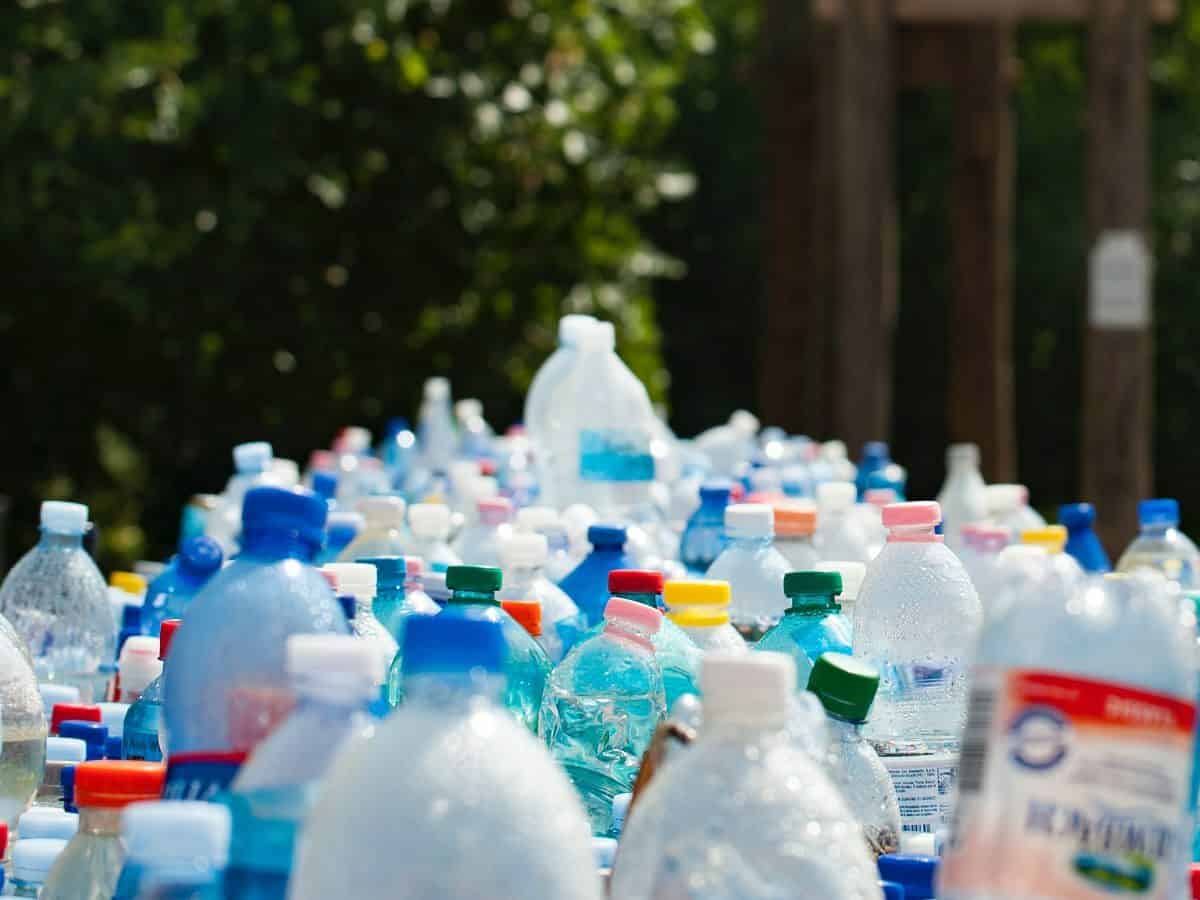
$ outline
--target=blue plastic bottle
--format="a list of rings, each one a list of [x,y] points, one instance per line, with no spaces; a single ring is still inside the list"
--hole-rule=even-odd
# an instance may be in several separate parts
[[[939,859],[937,857],[903,854],[884,854],[877,859],[881,880],[900,885],[903,889],[904,900],[932,900],[935,896],[935,888]]]
[[[1180,518],[1179,504],[1173,497],[1141,500],[1138,505],[1140,533],[1122,554],[1115,568],[1120,572],[1132,572],[1140,568],[1155,569],[1187,591],[1200,587],[1200,552],[1188,536],[1178,529]]]
[[[178,553],[161,575],[154,579],[148,587],[145,604],[142,608],[141,632],[156,637],[164,619],[182,619],[195,596],[221,567],[223,556],[219,543],[210,537],[200,536],[187,539],[180,545]]]
[[[730,501],[732,486],[727,480],[707,481],[700,488],[700,505],[689,518],[681,538],[679,558],[692,576],[702,577],[719,555],[724,546],[724,512]]]
[[[59,724],[59,737],[82,740],[86,747],[86,761],[104,760],[108,734],[107,727],[99,723],[80,721],[65,721]]]
[[[1065,551],[1075,558],[1086,573],[1103,573],[1111,571],[1111,561],[1093,528],[1095,517],[1094,507],[1090,503],[1082,502],[1060,505],[1059,522],[1069,530]]]
[[[126,713],[122,739],[122,758],[133,760],[161,761],[163,757],[162,740],[163,677],[161,675],[151,682]],[[159,635],[159,658],[165,662],[170,645],[180,623],[178,619],[168,619],[162,623]]]
[[[603,621],[603,612],[609,598],[608,587],[608,575],[612,570],[637,568],[625,552],[626,532],[624,527],[598,524],[588,527],[587,538],[593,549],[574,570],[558,584],[585,616],[589,627],[593,627]]]
[[[194,801],[179,802],[147,801],[132,804],[125,808],[121,816],[122,836],[127,854],[112,900],[222,900],[221,881],[229,851],[231,825],[229,811],[221,805]]]
[[[333,510],[328,513],[324,547],[318,553],[316,559],[320,565],[337,560],[345,548],[350,545],[365,528],[365,520],[361,513]]]
[[[242,553],[197,595],[188,612],[188,625],[175,635],[163,675],[165,694],[164,715],[171,746],[165,796],[171,799],[208,799],[229,784],[249,752],[278,724],[295,702],[285,670],[286,638],[299,633],[348,633],[347,622],[326,581],[311,564],[323,540],[327,504],[310,492],[263,487],[248,491],[243,507]]]
[[[882,441],[869,441],[864,444],[858,466],[856,477],[856,486],[861,500],[868,487],[868,477],[873,473],[883,469],[891,463],[889,447],[887,443]]]
[[[851,637],[849,624],[841,614],[841,608],[835,598],[842,593],[841,573],[822,571],[789,572],[783,579],[783,592],[791,602],[781,620],[754,645],[755,649],[785,653],[795,659],[799,690],[806,689],[815,662],[824,652],[851,654]]]
[[[545,651],[526,630],[504,611],[495,595],[502,583],[501,570],[492,567],[450,566],[446,573],[446,583],[452,595],[438,616],[443,617],[482,619],[497,622],[502,626],[507,650],[504,704],[515,717],[536,734],[538,728],[538,718],[547,676],[552,666]],[[389,677],[389,698],[394,707],[402,702],[405,694],[403,646],[393,663]]]
[[[652,636],[655,655],[661,669],[667,710],[671,709],[676,699],[686,693],[699,694],[699,676],[703,652],[681,628],[664,615],[659,629]],[[609,574],[609,589],[612,595],[622,597],[662,611],[663,576],[659,572],[646,570],[615,570]]]
[[[643,756],[666,709],[661,674],[651,639],[662,623],[661,612],[634,601],[614,596],[606,606],[604,630],[574,646],[548,679],[541,709],[539,732],[554,757],[561,763],[584,801],[595,836],[607,836],[612,826],[612,801],[616,795],[631,791]]]
[[[426,615],[439,613],[440,607],[422,591],[410,591],[410,569],[415,562],[419,570],[419,560],[396,556],[359,558],[357,562],[373,565],[377,573],[377,592],[372,606],[375,616],[402,647],[405,621],[410,615]]]

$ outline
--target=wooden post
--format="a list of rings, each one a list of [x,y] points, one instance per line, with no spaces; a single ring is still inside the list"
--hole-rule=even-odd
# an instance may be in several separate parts
[[[892,58],[892,0],[843,0],[836,53],[837,101],[837,261],[834,326],[834,433],[848,443],[854,453],[865,440],[887,438],[890,432],[892,340],[895,320],[896,248],[894,218],[892,117],[894,85]]]
[[[952,57],[955,113],[951,215],[953,245],[949,377],[949,435],[952,442],[976,442],[981,448],[983,472],[989,481],[1011,482],[1016,476],[1015,415],[1012,351],[1012,297],[1011,264],[1013,216],[1014,158],[1010,85],[1012,32],[1010,25],[967,25],[947,29],[946,39],[954,43],[944,49]]]
[[[1097,505],[1097,531],[1111,554],[1119,552],[1137,530],[1136,504],[1152,490],[1152,415],[1153,387],[1151,318],[1152,304],[1148,282],[1140,297],[1129,295],[1124,312],[1103,308],[1109,302],[1097,293],[1097,278],[1089,278],[1088,326],[1086,330],[1082,457],[1083,496]],[[1115,232],[1144,236],[1147,225],[1148,195],[1148,56],[1149,24],[1147,0],[1094,0],[1089,38],[1087,199],[1088,230],[1093,248]]]

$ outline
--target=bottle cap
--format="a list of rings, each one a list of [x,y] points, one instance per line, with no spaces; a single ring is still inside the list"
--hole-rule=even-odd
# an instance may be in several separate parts
[[[1001,526],[995,526],[978,523],[970,523],[962,526],[960,533],[964,542],[977,550],[992,553],[997,553],[1009,545],[1011,534],[1008,528]]]
[[[270,464],[273,454],[273,450],[271,444],[267,442],[250,442],[237,445],[233,448],[233,457],[235,468],[239,474],[252,474],[265,471]]]
[[[372,435],[369,429],[361,426],[350,425],[343,428],[335,438],[333,448],[335,452],[346,454],[362,454],[369,451],[372,441]]]
[[[46,762],[63,762],[78,763],[86,760],[87,746],[84,741],[78,738],[55,736],[49,736],[46,740]]]
[[[429,377],[425,382],[423,389],[424,397],[429,400],[439,400],[448,399],[450,395],[450,383],[447,378],[440,376]]]
[[[377,583],[377,571],[375,566],[367,563],[330,563],[321,567],[322,571],[333,573],[337,586],[334,592],[339,595],[350,595],[360,599],[376,597]]]
[[[904,887],[906,900],[930,900],[935,896],[934,889],[938,864],[938,857],[899,854],[883,854],[878,859],[878,869],[882,879],[900,884]]]
[[[587,540],[594,548],[623,548],[627,539],[627,533],[625,528],[621,526],[598,524],[588,526],[587,533]]]
[[[986,506],[990,515],[1015,511],[1021,508],[1028,494],[1027,489],[1021,484],[991,484],[986,486],[985,491]]]
[[[822,457],[829,461],[842,461],[848,459],[848,450],[846,444],[840,440],[835,439],[822,443],[820,452]]]
[[[108,737],[108,729],[105,725],[94,722],[66,720],[59,724],[59,736],[78,739],[85,743],[87,760],[102,760],[104,756],[105,745]]]
[[[866,565],[856,561],[821,561],[816,564],[816,570],[830,572],[836,572],[840,575],[842,583],[842,597],[844,601],[853,603],[857,598],[866,573]]]
[[[481,593],[494,593],[502,587],[502,572],[500,568],[481,566],[457,565],[448,567],[446,571],[446,587],[452,591],[463,591]]]
[[[874,489],[868,489],[863,492],[863,500],[867,503],[877,508],[881,509],[886,506],[897,502],[898,498],[897,492],[891,488],[878,488]]]
[[[562,528],[557,511],[550,507],[542,506],[528,506],[517,511],[515,520],[518,528],[523,531],[536,532]]]
[[[405,515],[407,505],[402,497],[389,495],[362,497],[357,504],[357,509],[364,517],[367,523],[372,526],[400,528],[404,523]]]
[[[724,509],[724,531],[730,537],[761,538],[774,536],[774,513],[770,506],[763,504],[731,504]]]
[[[854,505],[857,499],[857,489],[852,482],[829,481],[818,485],[816,489],[816,496],[818,509],[827,513],[840,511],[848,509]]]
[[[536,600],[502,600],[501,605],[502,609],[506,612],[527,632],[534,637],[542,636],[542,608],[540,602]]]
[[[903,886],[895,882],[880,880],[879,884],[884,900],[906,900],[905,893]]]
[[[662,619],[662,613],[658,610],[638,602],[619,597],[611,597],[606,604],[603,615],[606,622],[617,622],[631,627],[648,635],[656,634],[660,630]]]
[[[1048,553],[1055,554],[1063,552],[1068,538],[1068,532],[1066,527],[1062,525],[1048,525],[1042,528],[1030,529],[1022,532],[1021,537],[1024,544],[1044,547]]]
[[[114,760],[119,760],[123,759],[123,736],[110,734],[106,739],[103,759]]]
[[[181,619],[168,619],[163,621],[160,627],[158,659],[166,660],[170,644],[176,633],[181,623]]]
[[[492,525],[498,525],[512,520],[512,502],[506,498],[494,496],[477,500],[477,510],[480,521],[485,524]]]
[[[328,501],[335,500],[338,486],[338,476],[332,471],[314,471],[311,477],[311,488],[316,495]]]
[[[401,556],[377,556],[373,557],[363,557],[356,560],[357,563],[371,566],[375,568],[376,588],[376,594],[385,590],[394,590],[403,586],[406,575],[406,558]]]
[[[34,806],[19,816],[17,831],[20,840],[48,838],[66,841],[73,837],[78,828],[78,814],[50,807],[38,807]]]
[[[1079,502],[1061,505],[1059,509],[1059,521],[1070,530],[1081,529],[1091,525],[1095,519],[1095,510],[1091,503]]]
[[[44,501],[41,506],[40,517],[41,528],[54,533],[74,535],[82,535],[86,529],[89,511],[87,506],[83,504],[58,501]]]
[[[1145,499],[1138,503],[1138,517],[1141,525],[1161,525],[1174,526],[1178,524],[1180,516],[1178,501],[1172,498]]]
[[[926,527],[931,528],[935,527],[942,521],[941,506],[935,501],[914,501],[890,504],[882,510],[882,524],[889,529],[897,528],[901,529]]]
[[[451,527],[451,510],[443,504],[419,503],[411,506],[408,511],[409,524],[414,534],[421,538],[444,539],[449,535]]]
[[[713,651],[705,655],[701,668],[701,690],[703,697],[705,725],[731,725],[754,728],[782,728],[787,724],[790,701],[797,681],[795,662],[787,655],[766,651],[746,653]]]
[[[338,690],[343,686],[352,687],[362,684],[371,689],[384,679],[383,661],[369,643],[353,635],[304,633],[287,637],[285,670],[291,679],[304,679],[306,684]]]
[[[143,577],[133,572],[121,571],[115,571],[110,574],[109,583],[111,587],[117,588],[129,594],[140,596],[145,594],[147,585]]]
[[[890,458],[890,450],[887,442],[881,441],[869,441],[864,443],[862,450],[861,459],[865,462],[887,462]]]
[[[54,706],[60,704],[79,704],[80,692],[76,686],[54,683],[43,683],[37,685],[43,704],[44,714],[49,721],[52,715]]]
[[[264,531],[291,535],[315,548],[322,546],[328,509],[327,502],[309,491],[291,490],[269,486],[262,486],[250,489],[244,497],[242,514],[243,532]]]
[[[1200,864],[1192,863],[1190,870],[1191,897],[1195,900],[1200,897]]]
[[[14,843],[11,856],[12,864],[12,879],[33,884],[42,884],[67,843],[67,840],[44,838],[27,839],[23,837]]]
[[[818,658],[809,677],[807,689],[819,699],[828,713],[848,722],[862,723],[867,720],[870,708],[878,688],[879,676],[875,668],[847,654],[826,651]]]
[[[465,615],[460,616],[440,615],[427,616],[419,615],[407,618],[403,642],[402,671],[405,678],[425,674],[465,673],[474,670],[494,674],[503,673],[507,649],[501,624],[493,618]]]
[[[759,431],[760,425],[759,419],[752,413],[743,409],[737,409],[730,416],[729,423],[734,429],[747,435],[755,435]]]
[[[221,804],[198,801],[156,801],[131,802],[121,813],[121,827],[127,858],[139,864],[162,868],[195,870],[201,876],[224,868],[227,863],[231,830],[231,816],[228,808]]]
[[[66,721],[78,721],[99,723],[101,719],[101,712],[98,706],[91,704],[67,703],[58,703],[53,706],[51,716],[50,734],[55,735],[59,733],[59,725]]]
[[[140,693],[156,678],[162,673],[162,662],[159,658],[159,638],[142,635],[133,635],[126,640],[122,647],[118,664],[122,692]]]
[[[101,711],[101,724],[107,728],[109,736],[123,737],[123,726],[126,715],[130,707],[130,703],[118,702],[103,702],[98,704]],[[161,665],[156,657],[155,662]],[[122,685],[124,680],[122,677]]]
[[[270,472],[277,484],[290,488],[296,487],[300,481],[300,470],[296,461],[289,459],[277,457],[273,457],[270,464]]]
[[[501,537],[498,545],[499,555],[504,568],[538,567],[544,564],[548,557],[548,542],[543,534],[516,531]]]
[[[60,769],[60,782],[63,794],[64,810],[69,813],[78,813],[78,808],[74,801],[75,793],[75,774],[79,764],[66,764]]]
[[[585,332],[595,325],[596,319],[588,315],[576,314],[568,314],[560,318],[558,328],[558,341],[560,345],[571,347],[577,346]]]
[[[223,553],[219,543],[210,537],[199,535],[187,539],[180,544],[177,565],[179,569],[192,577],[205,578],[219,570],[223,562]]]
[[[715,580],[667,580],[663,586],[663,596],[665,605],[672,609],[689,606],[727,607],[730,602],[731,593],[729,582]]]
[[[730,481],[722,479],[716,479],[703,482],[698,490],[702,502],[718,502],[722,504],[727,504],[731,495],[733,485]]]
[[[664,579],[661,573],[653,570],[621,569],[609,571],[608,580],[608,590],[611,594],[622,596],[629,594],[663,594]]]
[[[842,579],[839,572],[833,571],[806,570],[789,572],[783,578],[783,593],[789,597],[797,595],[829,595],[836,596],[842,594]]]
[[[978,466],[980,458],[980,451],[978,446],[972,443],[949,444],[946,456],[948,464],[967,464]]]
[[[136,801],[156,799],[161,795],[164,780],[165,768],[162,764],[137,761],[120,761],[103,760],[80,763],[75,770],[75,804],[80,807],[96,807],[119,808]]]
[[[806,537],[811,535],[815,532],[817,523],[817,511],[809,504],[802,502],[791,501],[773,504],[775,533],[779,537]]]

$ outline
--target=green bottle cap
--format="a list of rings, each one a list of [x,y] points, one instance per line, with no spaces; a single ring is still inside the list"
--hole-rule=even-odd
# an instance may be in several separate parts
[[[479,593],[494,593],[500,590],[502,583],[502,570],[494,567],[459,565],[448,567],[446,571],[446,587],[452,591],[463,591]]]
[[[820,656],[813,668],[808,681],[808,690],[816,695],[828,713],[840,719],[854,723],[862,723],[866,721],[879,684],[879,673],[874,667],[847,654],[832,652],[826,652]]]
[[[841,595],[843,588],[841,574],[836,571],[794,571],[786,574],[783,583],[784,594],[790,597],[796,595]]]

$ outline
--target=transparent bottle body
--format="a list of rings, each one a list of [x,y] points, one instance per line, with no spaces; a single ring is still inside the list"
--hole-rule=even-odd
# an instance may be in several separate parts
[[[1138,535],[1121,556],[1116,567],[1118,572],[1129,573],[1143,567],[1157,571],[1186,590],[1195,590],[1200,583],[1200,556],[1195,545],[1185,534],[1173,527],[1143,527]]]
[[[736,652],[746,651],[748,647],[746,641],[741,635],[729,622],[721,624],[711,625],[680,625],[681,629],[702,653],[727,651]]]
[[[40,895],[43,900],[111,900],[126,856],[120,837],[120,809],[98,808],[83,808],[80,813],[79,830],[63,850],[48,874]]]
[[[947,546],[958,553],[962,546],[961,529],[965,525],[983,522],[987,517],[987,506],[986,485],[975,463],[967,461],[953,461],[950,466],[946,481],[936,499],[941,508],[943,519],[943,532]]]
[[[862,827],[864,839],[873,856],[900,851],[901,820],[898,799],[890,776],[873,747],[863,738],[861,727],[829,715],[827,727],[830,738],[825,762],[828,775],[841,792],[852,814]]]
[[[0,817],[14,834],[18,819],[35,797],[44,775],[47,725],[35,675],[21,651],[6,637],[0,635],[0,726],[3,738],[0,748]]]
[[[359,534],[343,549],[338,558],[341,562],[352,562],[371,557],[404,556],[411,552],[412,538],[402,527],[391,525],[372,525],[369,521],[366,528]]]
[[[805,571],[814,569],[823,556],[816,547],[813,539],[809,537],[793,537],[777,536],[773,545],[787,561],[790,571]],[[840,559],[840,557],[828,557]]]
[[[799,612],[792,609],[754,645],[754,649],[784,653],[795,661],[797,674],[797,690],[805,690],[813,667],[821,654],[827,652],[851,653],[851,639],[849,623],[837,612],[818,610]]]
[[[545,577],[540,567],[518,567],[505,570],[504,583],[497,595],[498,599],[519,601],[534,600],[540,604],[542,612],[542,634],[537,639],[553,663],[558,663],[572,646],[579,641],[587,626],[586,619],[574,602],[564,591]]]
[[[462,560],[446,541],[444,537],[435,537],[417,534],[413,536],[412,554],[422,559],[428,567],[434,571],[444,571],[450,566],[462,564]]]
[[[163,760],[163,684],[161,675],[156,678],[130,707],[126,714],[123,727],[122,748],[123,758],[131,760],[159,761]]]
[[[698,577],[703,576],[719,556],[725,544],[724,533],[724,503],[710,501],[703,502],[689,518],[680,539],[679,560],[686,568],[689,574]]]
[[[819,558],[823,560],[854,561],[865,563],[870,562],[874,555],[871,537],[862,517],[851,509],[834,511],[823,510],[819,513],[817,530],[813,542]]]
[[[381,662],[379,671],[386,675],[398,651],[398,644],[396,639],[388,628],[383,625],[374,615],[372,598],[358,598],[356,602],[355,616],[351,624],[354,635],[368,643]]]
[[[783,588],[783,578],[792,569],[788,562],[773,545],[772,538],[733,538],[707,572],[706,579],[729,582],[731,595],[729,613],[732,624],[745,639],[755,641],[781,618],[788,604]]]
[[[465,565],[499,567],[501,563],[499,549],[500,541],[512,531],[510,523],[490,523],[477,521],[465,527],[452,546],[455,554]]]

